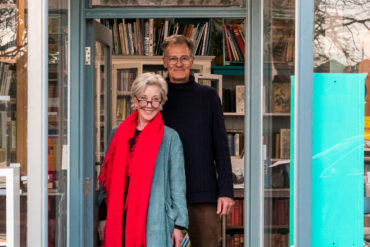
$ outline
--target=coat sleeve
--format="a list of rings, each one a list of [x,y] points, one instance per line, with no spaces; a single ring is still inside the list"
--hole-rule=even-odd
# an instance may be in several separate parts
[[[170,156],[169,165],[169,172],[170,194],[172,202],[172,206],[177,210],[177,216],[174,223],[178,226],[188,228],[188,215],[186,199],[186,183],[184,163],[183,149],[181,141],[176,131],[172,139],[170,149],[169,158]]]
[[[223,115],[221,103],[220,99],[215,91],[214,93],[212,102],[213,109],[212,113],[213,117],[212,122],[212,127],[214,158],[218,175],[218,185],[219,197],[226,197],[233,198],[233,187],[232,172],[230,156],[228,148],[228,144],[226,130]]]

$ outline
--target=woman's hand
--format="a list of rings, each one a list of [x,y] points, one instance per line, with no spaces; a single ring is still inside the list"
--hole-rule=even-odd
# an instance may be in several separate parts
[[[181,230],[175,228],[172,233],[171,236],[171,241],[173,246],[176,247],[180,247],[182,242],[184,238],[184,237]]]
[[[102,220],[101,222],[100,220],[98,226],[99,240],[103,242],[104,240],[104,235],[106,223],[106,220]]]

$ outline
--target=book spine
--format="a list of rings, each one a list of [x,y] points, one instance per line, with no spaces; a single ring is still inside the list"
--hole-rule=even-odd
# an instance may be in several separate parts
[[[119,33],[118,28],[117,19],[114,19],[113,28],[113,53],[115,54],[119,54],[121,53],[120,49],[119,38]]]
[[[227,48],[227,52],[229,60],[230,61],[232,61],[232,57],[231,52],[229,41],[227,29],[227,27],[228,26],[224,25],[224,32],[226,43]]]
[[[125,55],[125,42],[123,34],[124,36],[123,26],[121,22],[118,26],[119,32],[120,41],[121,49],[121,54],[124,55]]]
[[[128,23],[128,29],[129,37],[130,51],[130,55],[134,55],[134,45],[132,31],[132,23]]]
[[[129,48],[127,36],[128,36],[127,32],[127,28],[126,28],[127,26],[125,22],[125,20],[126,19],[122,18],[122,24],[123,36],[125,47],[125,51],[124,55],[128,55],[129,53]]]
[[[153,56],[153,52],[154,36],[154,20],[155,19],[151,18],[149,20],[149,56]]]
[[[232,27],[233,32],[237,43],[243,57],[244,60],[245,53],[245,49],[244,42],[240,35],[238,26],[240,25],[237,24],[233,24]]]
[[[208,26],[208,22],[206,22],[205,25],[204,33],[203,38],[203,43],[201,55],[204,56],[205,54],[206,44],[207,38]]]
[[[237,61],[243,61],[244,59],[244,57],[238,45],[234,34],[231,27],[228,29],[229,33],[229,37],[231,38],[231,42],[233,46],[237,56]]]

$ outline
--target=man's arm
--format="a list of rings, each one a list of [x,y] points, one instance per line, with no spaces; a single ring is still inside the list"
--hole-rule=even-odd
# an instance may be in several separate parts
[[[213,145],[214,158],[218,175],[218,187],[219,193],[218,197],[217,214],[224,215],[230,212],[234,204],[233,195],[233,188],[232,173],[230,156],[228,146],[226,130],[224,122],[223,114],[220,100],[216,92],[214,92],[213,99],[212,123]]]

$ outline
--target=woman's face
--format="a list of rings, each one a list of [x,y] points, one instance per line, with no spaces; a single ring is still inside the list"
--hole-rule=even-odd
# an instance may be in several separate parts
[[[148,85],[140,96],[137,96],[133,101],[135,106],[138,111],[138,115],[139,121],[144,121],[141,123],[147,123],[151,121],[157,114],[160,110],[162,100],[160,95],[160,91],[158,87],[153,85]]]

